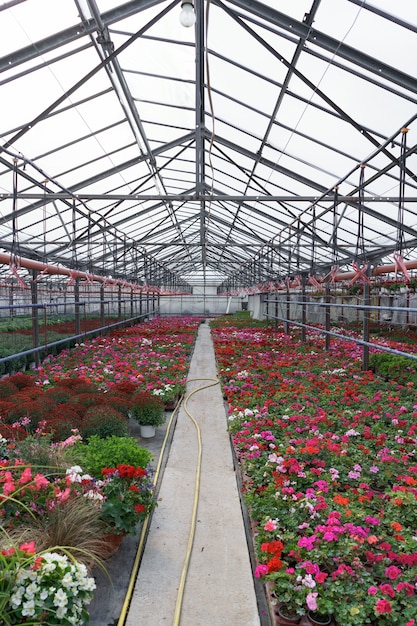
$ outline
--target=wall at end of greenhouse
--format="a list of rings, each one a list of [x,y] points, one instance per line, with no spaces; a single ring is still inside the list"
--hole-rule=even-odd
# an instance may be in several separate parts
[[[253,319],[261,320],[265,319],[263,303],[263,294],[256,294],[254,295],[249,295],[248,298],[248,307],[247,307],[250,312]]]
[[[204,286],[193,286],[193,295],[198,296],[213,296],[217,295],[217,286],[216,284],[210,285],[211,284],[207,284],[203,287]]]
[[[181,296],[177,295],[160,297],[160,314],[163,316],[169,316],[178,315],[182,316],[193,315],[211,315],[215,316],[229,313],[233,313],[242,310],[242,299],[239,297],[235,297],[211,295],[185,295]]]

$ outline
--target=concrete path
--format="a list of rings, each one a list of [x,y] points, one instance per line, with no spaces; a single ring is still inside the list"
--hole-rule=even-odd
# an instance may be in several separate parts
[[[260,622],[229,440],[225,409],[219,385],[192,395],[188,403],[188,408],[200,426],[203,445],[200,495],[194,544],[186,582],[180,621],[180,626],[259,626]],[[195,426],[181,407],[159,494],[159,503],[153,517],[125,626],[173,626],[177,594],[187,548],[193,506],[198,447]],[[213,346],[208,323],[201,325],[191,363],[188,379],[217,377]],[[187,393],[208,383],[197,381],[187,383]]]

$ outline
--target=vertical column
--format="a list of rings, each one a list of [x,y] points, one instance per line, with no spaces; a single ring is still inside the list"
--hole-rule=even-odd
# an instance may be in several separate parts
[[[79,305],[80,292],[79,287],[80,279],[77,277],[74,282],[74,288],[75,310],[75,331],[76,335],[80,335],[81,333],[80,314],[80,303]]]
[[[100,285],[100,326],[104,328],[105,322],[105,315],[104,294],[104,285],[102,282]]]
[[[326,283],[325,288],[325,304],[326,302],[325,311],[325,330],[327,331],[325,337],[325,350],[328,351],[330,350],[330,334],[329,336],[331,322],[330,307],[330,290],[329,283]]]
[[[290,293],[288,284],[287,282],[286,299],[286,320],[284,324],[284,332],[289,335],[290,329],[289,319],[290,317]]]
[[[307,321],[306,310],[306,289],[307,275],[304,271],[301,276],[302,288],[302,329],[301,340],[304,344],[306,341],[306,325]]]
[[[363,316],[363,342],[369,342],[369,330],[370,310],[367,308],[365,308]],[[362,363],[362,370],[365,371],[369,369],[369,346],[364,344],[363,348]],[[364,303],[365,307],[369,307],[370,305],[370,287],[369,283],[364,283]]]
[[[32,308],[32,338],[33,348],[39,348],[39,325],[38,306],[37,308],[38,300],[38,292],[36,279],[38,275],[38,270],[32,270],[31,294]],[[37,350],[34,355],[35,366],[38,367],[40,363],[39,353]]]

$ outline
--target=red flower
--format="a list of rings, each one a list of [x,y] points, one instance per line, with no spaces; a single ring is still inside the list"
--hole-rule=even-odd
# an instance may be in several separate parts
[[[270,560],[267,565],[268,567],[268,572],[270,572],[277,571],[283,567],[283,564],[279,556],[275,555]]]

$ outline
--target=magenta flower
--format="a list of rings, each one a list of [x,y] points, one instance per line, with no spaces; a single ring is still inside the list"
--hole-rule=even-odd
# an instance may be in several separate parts
[[[396,566],[392,565],[385,569],[385,575],[388,579],[392,580],[396,580],[402,573],[401,569]]]
[[[389,596],[390,598],[394,598],[396,594],[395,595],[395,591],[393,588],[390,584],[386,583],[387,584],[382,584],[379,586],[379,590],[385,595]]]
[[[255,577],[260,578],[261,576],[265,576],[268,572],[268,566],[263,564],[259,564],[255,569],[254,573]]]
[[[378,599],[375,606],[376,613],[381,614],[387,613],[391,613],[392,611],[392,607],[389,601],[382,599]]]
[[[314,536],[308,537],[301,537],[298,541],[298,546],[300,547],[304,547],[308,550],[312,550],[314,547],[314,543],[316,539],[316,536],[312,535]]]

